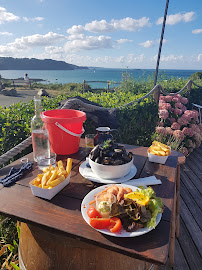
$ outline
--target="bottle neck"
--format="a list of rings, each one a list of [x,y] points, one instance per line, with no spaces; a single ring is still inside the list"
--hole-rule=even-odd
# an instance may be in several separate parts
[[[40,117],[40,115],[42,111],[41,105],[41,101],[40,97],[34,97],[35,111],[35,115],[38,117]]]

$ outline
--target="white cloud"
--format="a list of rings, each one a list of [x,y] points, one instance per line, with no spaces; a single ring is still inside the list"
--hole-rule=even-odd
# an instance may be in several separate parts
[[[138,20],[129,17],[119,20],[112,20],[111,22],[116,30],[122,30],[131,31],[136,32],[134,31],[140,30],[145,27],[151,26],[151,24],[149,22],[149,18],[143,17],[142,18]]]
[[[166,20],[166,24],[170,25],[174,25],[180,22],[185,22],[185,23],[189,22],[193,20],[195,15],[195,12],[191,11],[192,12],[183,13],[185,14],[180,13],[169,15],[168,15]],[[163,23],[163,17],[161,17],[157,20],[156,24],[158,25]]]
[[[64,49],[65,47],[65,51],[69,51],[73,50],[74,51],[87,50],[91,50],[105,48],[111,48],[113,47],[113,43],[111,37],[105,36],[86,36],[85,39],[81,40],[77,40],[69,41],[65,44]]]
[[[81,25],[73,25],[71,28],[67,29],[67,31],[66,32],[71,35],[75,35],[82,34],[84,30],[84,27]]]
[[[191,32],[194,34],[198,34],[202,33],[202,29],[196,29]]]
[[[143,46],[145,48],[149,48],[154,47],[155,43],[155,42],[151,40],[148,40],[142,43],[139,43],[139,45]]]
[[[85,28],[86,31],[93,32],[97,33],[110,32],[114,31],[114,28],[112,24],[106,22],[106,20],[103,20],[99,21],[95,20],[90,23],[86,24],[84,28]]]
[[[6,11],[8,10],[4,9],[6,8],[0,7],[0,24],[6,23],[7,22],[18,21],[20,18],[12,13]]]
[[[25,22],[32,21],[42,21],[45,19],[42,17],[35,17],[33,18],[23,17],[23,19]]]
[[[115,41],[119,44],[129,43],[133,42],[133,40],[125,39],[120,39]]]
[[[137,20],[129,17],[119,20],[114,20],[114,19],[109,22],[105,20],[98,21],[96,20],[86,24],[85,26],[79,25],[75,25],[67,30],[67,33],[71,35],[75,34],[79,34],[83,33],[84,30],[90,32],[97,33],[112,32],[122,30],[135,32],[141,30],[142,28],[151,26],[151,23],[149,22],[149,18],[143,17]]]
[[[167,56],[162,55],[160,59],[161,62],[171,62],[182,61],[184,60],[184,56],[182,55],[175,55],[171,54]],[[157,60],[157,56],[156,54],[153,58],[153,60],[157,61],[155,60]]]
[[[0,32],[0,35],[10,36],[14,35],[12,33],[8,32]]]
[[[198,62],[202,62],[202,54],[198,54],[197,59]]]
[[[144,42],[140,43],[139,44],[139,45],[144,47],[145,48],[149,48],[153,47],[158,44],[159,44],[160,40],[160,39],[156,40],[148,40]],[[168,41],[165,39],[163,39],[163,43],[166,43]]]
[[[61,42],[63,40],[67,38],[63,35],[62,35],[56,33],[50,32],[44,35],[37,34],[29,36],[18,38],[12,43],[8,44],[9,45],[15,46],[21,48],[40,46],[47,46],[52,44]]]

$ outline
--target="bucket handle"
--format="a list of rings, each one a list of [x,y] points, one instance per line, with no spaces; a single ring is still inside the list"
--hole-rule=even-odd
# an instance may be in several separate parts
[[[81,137],[81,136],[85,131],[83,127],[82,128],[82,132],[80,134],[74,133],[70,131],[57,122],[54,124],[64,131],[69,134],[76,137]]]

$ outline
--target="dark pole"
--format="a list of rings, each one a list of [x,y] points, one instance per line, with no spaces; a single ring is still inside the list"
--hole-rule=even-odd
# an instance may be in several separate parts
[[[163,22],[161,35],[159,47],[157,62],[156,67],[155,77],[154,82],[154,86],[156,85],[158,73],[159,63],[160,61],[161,51],[163,40],[164,33],[166,21],[167,13],[169,2],[169,0],[166,1],[166,5],[165,9]]]

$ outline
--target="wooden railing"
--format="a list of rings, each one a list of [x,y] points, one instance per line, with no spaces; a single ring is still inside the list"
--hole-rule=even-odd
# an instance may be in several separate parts
[[[88,86],[88,83],[106,83],[107,85],[106,91],[108,92],[110,91],[114,91],[115,89],[115,87],[110,88],[110,85],[118,85],[122,84],[120,82],[116,82],[112,81],[112,82],[108,80],[106,81],[89,81],[83,80],[83,90],[84,92],[87,91],[106,90],[103,88],[90,88],[86,87]]]

